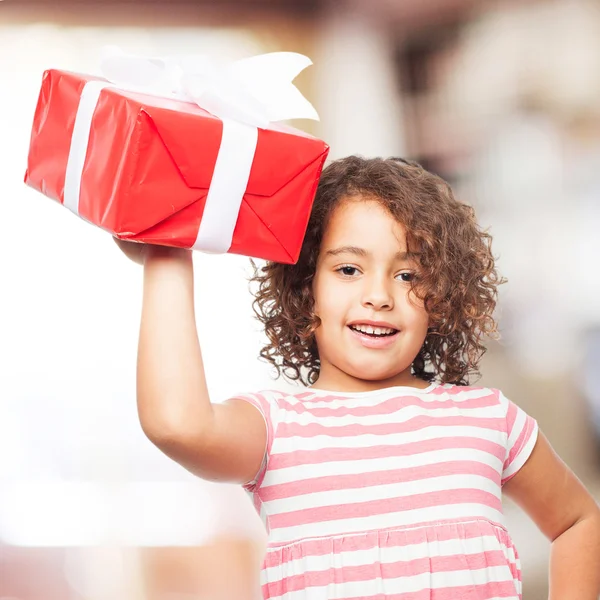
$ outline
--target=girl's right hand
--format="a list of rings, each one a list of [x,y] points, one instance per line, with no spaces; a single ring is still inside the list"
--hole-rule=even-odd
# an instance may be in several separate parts
[[[113,239],[118,246],[125,255],[131,260],[136,263],[140,264],[144,264],[144,258],[145,250],[147,245],[140,243],[124,240],[118,238],[113,236]]]
[[[143,265],[148,254],[166,256],[186,255],[190,253],[189,249],[178,248],[165,246],[156,245],[123,240],[113,236],[115,242],[126,256],[135,263]]]

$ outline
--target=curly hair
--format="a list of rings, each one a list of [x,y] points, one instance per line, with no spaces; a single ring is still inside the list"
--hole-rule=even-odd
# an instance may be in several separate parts
[[[255,264],[251,284],[258,284],[252,308],[264,328],[269,342],[261,349],[260,356],[275,367],[277,375],[309,385],[319,379],[320,361],[314,333],[321,322],[313,313],[312,285],[323,235],[335,207],[344,199],[361,198],[379,201],[406,229],[408,250],[419,255],[419,276],[411,282],[412,290],[423,302],[430,319],[430,326],[424,342],[412,365],[414,375],[427,381],[468,385],[472,375],[479,376],[479,363],[486,350],[481,340],[484,336],[499,338],[493,314],[497,300],[497,286],[507,281],[498,275],[491,249],[491,236],[479,227],[472,207],[456,200],[448,183],[417,164],[400,158],[373,159],[352,156],[332,162],[323,170],[299,258],[295,265],[268,262],[259,269]]]

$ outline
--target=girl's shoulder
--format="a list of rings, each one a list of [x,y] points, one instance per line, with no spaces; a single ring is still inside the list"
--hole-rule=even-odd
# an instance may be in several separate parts
[[[484,403],[489,406],[499,407],[506,413],[513,403],[506,396],[501,389],[492,387],[468,385],[440,384],[433,393],[441,398],[445,398],[450,399],[455,402],[479,401],[480,404]]]
[[[503,395],[500,389],[484,386],[448,384],[440,384],[431,392],[437,395],[456,397],[457,399],[490,396],[497,398],[500,403],[500,397]]]

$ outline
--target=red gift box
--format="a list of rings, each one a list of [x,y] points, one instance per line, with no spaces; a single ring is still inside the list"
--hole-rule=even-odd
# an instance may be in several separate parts
[[[224,251],[286,263],[297,262],[321,171],[329,149],[324,142],[295,129],[278,124],[262,129],[218,118],[193,103],[128,91],[108,84],[101,78],[55,70],[45,71],[33,124],[25,183],[65,205],[82,218],[123,239],[210,251]],[[231,221],[230,239],[210,245],[210,237],[221,236],[219,228],[228,212]],[[232,186],[238,189],[239,200],[227,208]],[[88,122],[80,115],[85,96],[88,107]],[[253,154],[243,149],[253,144]]]

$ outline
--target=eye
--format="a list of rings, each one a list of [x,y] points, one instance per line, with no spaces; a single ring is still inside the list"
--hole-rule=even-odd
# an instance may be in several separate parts
[[[358,272],[358,268],[350,265],[344,265],[334,270],[337,272],[346,277],[351,277],[355,276]]]
[[[404,282],[410,282],[414,280],[416,275],[414,272],[405,271],[400,273],[395,278],[399,279]]]

